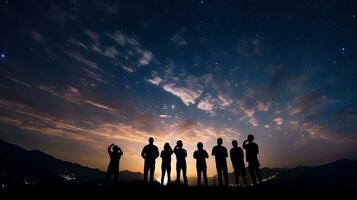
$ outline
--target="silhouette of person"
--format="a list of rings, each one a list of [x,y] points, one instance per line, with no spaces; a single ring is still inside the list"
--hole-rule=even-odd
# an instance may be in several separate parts
[[[161,153],[162,163],[161,168],[162,172],[161,181],[161,185],[165,184],[164,183],[164,179],[166,171],[167,172],[168,182],[167,180],[168,185],[171,181],[171,156],[173,153],[173,151],[170,146],[169,143],[165,143],[164,148],[164,149]]]
[[[111,174],[113,174],[114,175],[115,185],[118,185],[119,166],[119,162],[122,155],[123,155],[123,151],[117,145],[111,144],[108,148],[107,150],[110,157],[110,160],[107,171],[105,176],[104,185],[107,185],[108,180]]]
[[[142,151],[141,155],[144,159],[145,160],[144,165],[144,181],[147,182],[148,177],[148,173],[150,170],[150,182],[153,182],[154,180],[155,164],[155,160],[159,155],[159,151],[157,147],[153,144],[154,142],[154,140],[151,136],[148,141],[149,141],[149,144],[144,147]]]
[[[212,150],[212,156],[215,156],[215,159],[217,172],[219,184],[221,186],[223,186],[222,176],[222,172],[223,173],[225,184],[225,186],[228,186],[228,174],[226,158],[228,157],[228,153],[226,148],[223,146],[222,145],[223,141],[222,138],[218,138],[217,140],[217,144]]]
[[[203,177],[206,188],[208,185],[207,174],[207,170],[206,159],[210,157],[209,156],[206,150],[203,149],[203,144],[202,142],[198,142],[197,145],[198,150],[195,151],[193,155],[193,158],[196,159],[197,178],[197,185],[200,186],[201,184],[201,174],[203,174]]]
[[[259,152],[259,149],[257,144],[253,142],[254,138],[254,136],[252,135],[248,135],[248,140],[245,140],[243,143],[243,147],[246,151],[246,160],[248,163],[248,167],[250,175],[252,179],[254,185],[257,185],[256,175],[258,178],[259,183],[263,182],[262,181],[262,176],[260,170],[260,164],[258,160],[257,156]]]
[[[182,170],[182,172],[184,181],[184,185],[188,186],[187,185],[187,176],[186,174],[187,170],[186,159],[187,155],[187,151],[181,147],[183,147],[183,144],[181,140],[178,140],[176,145],[174,149],[174,154],[175,152],[177,162],[176,165],[177,178],[176,181],[179,185],[180,181],[180,174]]]
[[[244,161],[244,155],[243,151],[241,147],[238,147],[238,142],[235,140],[233,140],[232,143],[233,148],[230,151],[230,156],[232,164],[234,171],[236,184],[238,187],[239,183],[239,177],[241,173],[245,185],[247,188],[246,171]]]

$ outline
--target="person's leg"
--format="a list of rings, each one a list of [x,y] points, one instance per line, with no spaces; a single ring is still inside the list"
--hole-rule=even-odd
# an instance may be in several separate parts
[[[119,183],[118,177],[119,175],[119,169],[115,169],[114,173],[114,177],[115,185],[117,186]]]
[[[207,168],[205,167],[202,172],[203,172],[203,176],[205,185],[206,188],[208,186],[208,182],[207,173]]]
[[[223,173],[225,184],[225,186],[228,186],[228,171],[226,162],[223,166],[222,171],[223,169]]]
[[[106,172],[105,177],[103,184],[105,187],[107,184],[111,173],[111,169],[109,166]]]
[[[196,165],[197,175],[197,186],[200,186],[201,184],[201,169],[197,166]]]
[[[171,166],[168,166],[167,169],[167,175],[168,179],[167,180],[167,184],[170,184],[171,182]]]
[[[256,177],[255,172],[254,165],[251,163],[249,163],[249,167],[248,165],[250,175],[253,183],[255,185],[257,185]]]
[[[262,183],[262,176],[259,164],[257,166],[256,164],[255,170],[258,177],[259,184],[260,183]]]
[[[219,186],[222,186],[223,185],[222,176],[222,167],[221,166],[216,164],[217,174],[218,176]]]
[[[180,166],[176,166],[177,177],[176,180],[177,184],[181,183],[180,182],[180,170],[181,170]]]
[[[235,181],[237,188],[239,184],[239,174],[238,169],[234,168]]]
[[[152,163],[150,167],[150,182],[153,182],[154,180],[155,165],[155,163]]]
[[[164,184],[164,180],[165,174],[166,169],[165,166],[162,165],[161,168],[162,175],[161,176],[161,186],[165,185]]]
[[[148,172],[149,168],[148,163],[145,163],[144,166],[144,182],[147,182],[148,180]]]
[[[187,170],[186,163],[183,167],[183,172],[184,184],[186,187],[188,183],[187,174]]]
[[[245,187],[248,187],[246,177],[246,170],[244,165],[242,165],[240,169],[243,180]]]

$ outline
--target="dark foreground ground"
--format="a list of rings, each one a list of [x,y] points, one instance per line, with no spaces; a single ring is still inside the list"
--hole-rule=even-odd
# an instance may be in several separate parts
[[[231,187],[225,188],[210,186],[206,188],[204,187],[191,187],[175,186],[161,187],[157,185],[147,185],[140,183],[132,183],[130,184],[122,184],[117,187],[83,186],[84,185],[38,186],[25,186],[1,189],[1,199],[14,199],[19,197],[22,199],[26,198],[45,199],[130,199],[180,199],[184,200],[189,199],[218,199],[216,200],[230,199],[309,199],[313,198],[320,199],[325,197],[328,198],[334,197],[340,199],[344,197],[352,197],[357,189],[355,188],[333,187],[279,187],[267,185],[261,185],[256,187],[242,188]]]

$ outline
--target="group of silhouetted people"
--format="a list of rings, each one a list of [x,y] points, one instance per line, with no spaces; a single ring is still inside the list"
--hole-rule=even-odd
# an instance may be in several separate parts
[[[171,157],[174,153],[176,157],[176,183],[180,184],[181,171],[183,178],[183,184],[187,186],[187,166],[186,162],[187,152],[183,147],[183,143],[180,139],[176,142],[176,146],[172,149],[169,143],[164,143],[164,149],[159,153],[158,147],[154,145],[154,140],[151,136],[148,143],[143,149],[141,155],[144,160],[144,181],[148,183],[148,176],[150,176],[150,182],[154,182],[155,160],[160,156],[162,160],[161,169],[161,185],[164,185],[164,178],[167,174],[167,182],[171,184]],[[254,185],[262,182],[262,176],[260,170],[260,165],[258,158],[259,149],[257,144],[253,142],[254,136],[249,134],[248,137],[243,143],[243,148],[239,147],[237,141],[233,139],[232,144],[233,147],[230,151],[230,157],[234,171],[236,185],[239,186],[239,176],[242,176],[244,184],[247,188],[246,172],[244,160],[244,154],[243,149],[245,150],[246,160],[248,163],[248,169]],[[215,160],[218,179],[220,186],[228,186],[228,175],[227,160],[228,154],[227,150],[223,145],[223,140],[219,137],[217,140],[217,145],[213,147],[211,156],[215,156]],[[197,185],[201,187],[201,180],[203,175],[204,186],[208,186],[206,160],[209,156],[206,150],[204,150],[202,142],[197,142],[197,150],[193,153],[193,157],[196,161],[197,179]],[[114,173],[115,184],[118,184],[119,162],[123,152],[118,146],[111,144],[108,148],[108,152],[110,156],[110,162],[106,174],[104,183],[106,184],[110,175]]]

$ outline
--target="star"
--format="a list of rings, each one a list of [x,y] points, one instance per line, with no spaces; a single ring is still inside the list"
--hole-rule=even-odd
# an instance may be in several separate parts
[[[172,111],[173,110],[175,109],[175,105],[173,103],[171,106]]]
[[[0,54],[1,59],[5,59],[6,57],[7,56],[3,53]]]

